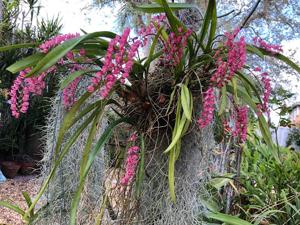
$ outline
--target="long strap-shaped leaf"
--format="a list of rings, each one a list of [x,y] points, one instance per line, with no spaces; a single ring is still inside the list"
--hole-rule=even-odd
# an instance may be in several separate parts
[[[101,122],[100,117],[101,119],[104,113],[104,109],[105,103],[102,104],[104,105],[100,105],[97,109],[98,113],[97,113],[91,126],[89,134],[82,154],[82,159],[80,165],[80,177],[84,176],[83,175],[83,171],[86,166],[86,164],[93,142],[94,139],[96,134],[97,128],[98,123]]]
[[[258,100],[259,100],[260,104],[262,104],[262,99],[261,101],[260,95],[256,87],[255,88],[255,83],[251,77],[246,75],[239,71],[237,71],[236,74],[243,82],[244,80],[244,83],[248,84],[251,89],[254,93]]]
[[[6,70],[10,71],[12,73],[16,73],[24,69],[35,65],[43,58],[45,54],[41,53],[37,53],[33,55],[32,55],[22,59],[23,60],[18,61],[15,63],[6,68]]]
[[[36,43],[23,43],[21,44],[8,45],[6,46],[0,47],[0,52],[5,51],[16,49],[22,48],[35,47],[40,44]]]
[[[247,45],[247,50],[248,52],[259,56],[259,57],[263,57],[265,55],[278,59],[285,63],[289,66],[294,69],[299,73],[300,73],[300,66],[295,63],[287,57],[279,53],[273,53],[266,50],[262,48],[257,47],[252,45]]]
[[[184,114],[185,114],[186,118],[190,121],[191,121],[192,115],[193,106],[191,104],[193,96],[188,88],[185,84],[182,84],[181,89],[181,102]]]
[[[109,126],[101,136],[100,138],[91,152],[87,161],[86,166],[83,171],[82,177],[81,178],[79,182],[79,185],[76,191],[72,201],[71,208],[71,219],[70,223],[71,225],[75,225],[76,223],[76,217],[78,205],[80,201],[81,193],[83,189],[85,180],[96,157],[96,156],[110,138],[112,134],[114,128],[115,128],[121,123],[125,123],[123,122],[129,123],[133,123],[127,118],[121,118],[111,123]]]
[[[160,5],[155,3],[151,4],[146,4],[138,5],[134,6],[134,8],[140,11],[147,13],[160,13],[165,12],[164,8]],[[174,11],[177,10],[193,8],[195,8],[195,5],[191,4],[183,3],[168,3],[170,9]]]
[[[235,216],[233,216],[221,213],[215,212],[210,212],[212,213],[208,213],[207,217],[211,219],[214,219],[230,225],[252,225],[252,224]]]
[[[178,28],[181,27],[185,30],[187,30],[186,29],[185,25],[181,23],[178,19],[173,13],[166,0],[155,0],[155,2],[156,2],[164,8],[164,12],[165,12],[167,17],[172,30],[173,30],[173,32],[177,34],[178,32]]]
[[[153,58],[153,56],[156,46],[158,42],[159,36],[160,36],[162,31],[165,28],[161,27],[157,32],[157,33],[154,38],[152,42],[152,45],[151,45],[149,53],[147,59],[145,63],[145,66],[149,67],[151,62],[156,58]]]
[[[70,74],[62,81],[60,85],[60,89],[64,89],[65,88],[73,81],[77,78],[84,74],[93,72],[97,72],[97,70],[85,69],[86,70],[82,70],[76,71]]]
[[[0,201],[0,206],[2,206],[6,208],[10,209],[14,211],[22,216],[26,213],[22,210],[22,209],[17,206],[4,201]]]
[[[204,46],[203,43],[203,42],[205,38],[207,34],[208,36],[208,29],[211,24],[211,36],[210,38],[211,40],[215,37],[212,37],[212,36],[215,31],[216,27],[214,26],[216,26],[215,22],[216,24],[215,18],[213,21],[213,17],[217,16],[215,10],[216,12],[215,6],[216,8],[216,4],[215,0],[209,0],[209,1],[206,12],[204,18],[204,22],[203,22],[200,34],[200,41],[199,39],[200,44]]]
[[[182,114],[182,116],[179,123],[178,128],[174,130],[175,132],[175,134],[170,145],[168,147],[164,152],[165,153],[169,152],[174,146],[175,148],[175,146],[178,141],[182,136],[183,132],[187,119],[185,115],[186,114]]]
[[[64,137],[65,134],[72,125],[74,125],[74,124],[76,117],[75,117],[80,107],[88,98],[91,94],[90,92],[86,92],[85,94],[81,96],[79,100],[76,102],[65,116],[62,124],[60,128],[58,133],[58,137],[56,143],[56,145],[54,153],[55,157],[56,157],[63,141]],[[87,111],[86,113],[88,113]]]
[[[217,16],[216,1],[214,0],[210,0],[211,5],[212,5],[210,10],[211,10],[210,27],[210,31],[206,48],[206,52],[208,52],[211,48],[212,47],[211,45],[215,36],[217,25]]]
[[[77,46],[77,45],[85,40],[90,39],[97,37],[115,38],[115,34],[111,32],[95,32],[93,33],[87,34],[80,37],[65,41],[65,42],[57,46],[53,49],[38,62],[38,63],[32,70],[28,75],[28,77],[35,75],[37,75],[46,70],[55,64],[60,59],[64,56],[71,50]]]

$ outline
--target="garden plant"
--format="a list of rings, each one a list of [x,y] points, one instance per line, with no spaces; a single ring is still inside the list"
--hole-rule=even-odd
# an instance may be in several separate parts
[[[176,12],[194,6],[189,4],[169,3],[164,0],[156,0],[151,4],[137,5],[136,10],[154,14],[148,24],[136,33],[126,27],[121,35],[112,32],[102,31],[82,35],[76,34],[58,35],[42,43],[32,45],[37,47],[37,53],[23,59],[8,67],[9,72],[19,73],[10,91],[11,110],[13,116],[17,119],[22,117],[30,107],[30,98],[44,93],[46,77],[62,75],[60,86],[64,106],[66,112],[63,121],[60,125],[53,157],[53,165],[47,179],[45,179],[37,195],[32,199],[24,192],[28,207],[25,211],[14,205],[4,202],[0,204],[19,212],[27,223],[33,222],[38,215],[35,208],[58,169],[65,156],[82,133],[87,130],[89,134],[82,152],[78,186],[72,197],[70,224],[76,224],[78,207],[87,177],[97,155],[108,143],[121,144],[116,141],[121,140],[124,148],[111,154],[111,168],[119,169],[118,186],[123,194],[123,204],[127,206],[123,210],[122,224],[132,224],[140,220],[138,202],[144,186],[143,181],[147,175],[147,166],[153,153],[168,157],[168,170],[164,172],[168,175],[169,201],[176,205],[176,164],[184,147],[181,142],[195,126],[200,131],[210,126],[219,125],[219,142],[230,142],[237,155],[237,161],[241,163],[241,153],[247,139],[248,116],[251,111],[258,122],[258,126],[268,153],[276,162],[280,162],[281,158],[277,146],[273,143],[266,118],[269,112],[268,101],[272,90],[268,73],[260,68],[252,68],[247,63],[247,55],[252,54],[262,58],[273,57],[283,62],[300,73],[300,67],[283,55],[281,46],[271,44],[257,37],[247,37],[251,42],[246,44],[246,37],[241,35],[243,26],[221,34],[217,34],[217,21],[216,0],[210,0],[201,25],[198,30],[191,30],[176,17]],[[165,148],[154,152],[150,141],[158,137],[157,132],[166,133],[164,137],[168,143]],[[243,224],[235,217],[226,217],[213,211],[207,216],[231,224]],[[104,196],[95,224],[101,224],[109,196]],[[96,135],[102,120],[108,120],[108,126],[97,140]],[[77,93],[81,82],[89,83],[79,97]],[[23,47],[25,45],[15,45],[0,48],[0,50]],[[92,97],[96,101],[88,102]],[[77,130],[71,130],[77,125]],[[115,138],[117,132],[119,137]]]

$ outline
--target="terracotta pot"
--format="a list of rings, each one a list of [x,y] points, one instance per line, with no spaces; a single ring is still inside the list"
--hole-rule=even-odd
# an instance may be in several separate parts
[[[23,175],[29,175],[33,173],[34,171],[34,165],[35,167],[34,163],[30,162],[24,162],[22,163],[21,164],[20,173]]]
[[[13,179],[17,174],[21,166],[19,163],[11,161],[5,161],[1,163],[1,169],[5,177],[8,178]]]

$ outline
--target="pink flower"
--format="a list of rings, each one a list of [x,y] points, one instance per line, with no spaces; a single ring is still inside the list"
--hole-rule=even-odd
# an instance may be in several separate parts
[[[18,76],[15,80],[11,88],[10,93],[10,98],[12,115],[17,118],[20,116],[20,113],[26,113],[28,109],[29,105],[30,94],[31,95],[41,95],[45,87],[46,87],[44,79],[47,74],[55,70],[55,67],[51,67],[46,71],[42,73],[38,76],[33,76],[28,78],[24,77],[29,73],[31,69],[29,68],[24,69],[26,70],[20,71]]]
[[[258,37],[254,37],[256,38],[253,38],[254,45],[256,45],[258,47],[265,49],[267,51],[272,52],[270,53],[275,54],[283,51],[282,46],[273,44],[270,44],[265,41],[262,39]]]
[[[44,53],[48,53],[50,49],[58,45],[67,40],[75,38],[80,36],[81,35],[77,33],[75,34],[68,34],[58,35],[46,41],[38,47]]]
[[[165,55],[163,57],[164,61],[168,63],[167,64],[171,66],[175,66],[179,64],[181,60],[183,55],[183,51],[187,44],[187,41],[192,32],[191,30],[187,30],[185,33],[182,28],[178,28],[178,34],[171,32],[167,41],[165,43],[164,41],[164,46],[163,50]]]
[[[247,137],[247,123],[248,107],[246,106],[242,106],[244,107],[236,107],[234,119],[235,119],[235,124],[233,132],[233,136],[236,137],[240,137],[240,141],[243,142],[245,142]]]
[[[269,77],[268,73],[264,72],[265,73],[261,73],[261,80],[263,84],[264,91],[263,96],[263,105],[261,106],[261,110],[264,112],[268,112],[268,106],[269,98],[271,94],[271,81],[270,83],[271,79]]]
[[[159,14],[161,15],[154,16],[152,17],[148,26],[144,27],[142,27],[138,33],[139,37],[140,36],[142,43],[143,46],[145,46],[148,44],[149,36],[155,35],[160,28],[162,26],[167,25],[166,15],[164,14]]]
[[[138,153],[140,149],[138,146],[131,146],[127,151],[127,155],[125,172],[124,176],[121,179],[121,184],[125,186],[130,184],[133,180],[135,175],[139,159]]]
[[[200,117],[197,122],[199,124],[200,128],[204,128],[208,125],[210,124],[213,119],[214,108],[215,100],[214,91],[212,87],[210,87],[204,94],[203,109]]]
[[[216,86],[219,88],[226,84],[231,80],[234,75],[236,71],[242,69],[246,62],[246,46],[244,37],[241,37],[238,41],[234,41],[235,38],[239,31],[237,28],[233,33],[224,33],[227,38],[227,39],[224,46],[228,53],[227,54],[227,60],[224,60],[218,51],[216,52],[215,56],[218,57],[217,60],[217,68],[215,72],[211,78],[211,82]]]
[[[124,83],[125,79],[127,79],[132,69],[134,62],[134,58],[138,51],[138,49],[141,45],[141,41],[136,40],[129,44],[129,40],[130,29],[126,28],[121,36],[117,36],[111,40],[107,49],[106,55],[104,60],[104,64],[100,70],[95,75],[91,80],[92,81],[88,88],[88,91],[93,91],[100,83],[104,83],[100,89],[100,94],[102,98],[106,98],[117,81]]]
[[[76,102],[76,98],[75,97],[76,91],[78,84],[81,80],[81,77],[78,77],[70,83],[63,91],[63,95],[62,97],[64,106],[68,109]]]

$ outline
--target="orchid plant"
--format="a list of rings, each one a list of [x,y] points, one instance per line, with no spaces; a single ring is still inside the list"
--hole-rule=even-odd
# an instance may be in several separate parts
[[[150,4],[136,6],[137,10],[154,14],[149,24],[141,29],[136,36],[127,27],[120,36],[111,32],[97,32],[83,35],[75,34],[59,35],[41,44],[33,45],[38,47],[38,53],[13,64],[7,69],[13,73],[20,72],[10,91],[12,116],[18,118],[30,108],[29,99],[34,95],[41,95],[45,86],[45,78],[60,73],[66,74],[60,85],[63,95],[63,102],[67,112],[61,125],[56,142],[54,159],[55,163],[48,177],[44,182],[35,198],[28,201],[28,209],[24,211],[5,202],[0,202],[1,204],[21,213],[25,221],[29,222],[35,218],[34,208],[46,189],[62,160],[76,140],[85,129],[89,129],[89,135],[82,156],[78,189],[74,195],[71,213],[71,224],[76,224],[77,209],[86,178],[97,154],[109,140],[114,130],[123,123],[130,124],[133,133],[128,140],[129,146],[123,165],[125,173],[120,180],[121,185],[135,187],[139,193],[144,174],[145,152],[145,141],[151,132],[154,110],[167,120],[168,126],[171,126],[171,140],[168,147],[160,153],[168,155],[169,159],[168,176],[171,201],[176,201],[175,188],[175,164],[181,152],[181,140],[193,124],[197,124],[200,130],[212,124],[216,116],[223,122],[224,133],[233,137],[238,145],[242,146],[247,138],[247,115],[249,110],[254,112],[259,123],[261,133],[272,154],[276,157],[277,152],[274,146],[265,117],[268,113],[268,101],[271,89],[270,80],[267,73],[258,68],[251,68],[247,63],[247,54],[254,54],[260,57],[270,56],[279,59],[300,73],[300,67],[282,55],[280,46],[272,45],[256,37],[252,43],[247,44],[239,29],[220,35],[216,35],[217,21],[216,0],[210,0],[201,27],[197,30],[190,30],[175,16],[174,11],[195,7],[189,4],[169,3],[165,0],[157,0]],[[119,119],[112,121],[99,139],[95,140],[97,125],[109,110],[112,107]],[[76,96],[78,85],[85,77],[89,82],[84,95]],[[65,141],[65,134],[77,123],[81,123],[78,129]],[[27,44],[3,47],[0,50],[31,46]],[[163,82],[156,83],[159,71],[164,74]],[[193,108],[195,104],[203,106],[200,114]],[[93,96],[97,98],[95,102],[87,104],[87,100]],[[158,93],[159,87],[165,91]],[[130,112],[127,107],[131,107]],[[81,120],[85,116],[85,121]]]

